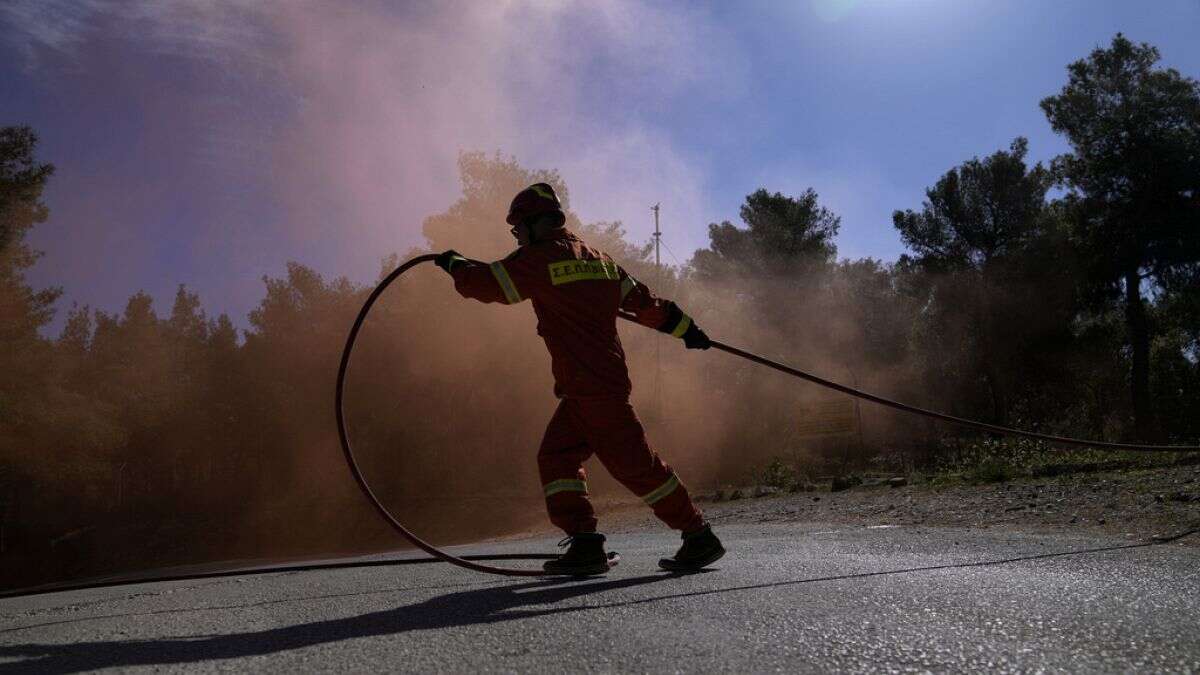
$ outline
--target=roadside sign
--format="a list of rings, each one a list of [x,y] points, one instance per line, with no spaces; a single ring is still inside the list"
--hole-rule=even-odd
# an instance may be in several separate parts
[[[849,397],[836,397],[807,402],[800,406],[797,434],[802,437],[837,435],[857,433],[858,429],[858,419],[855,401]]]

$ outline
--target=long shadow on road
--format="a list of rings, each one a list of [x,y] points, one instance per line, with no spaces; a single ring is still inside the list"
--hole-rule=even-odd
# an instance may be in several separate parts
[[[662,574],[580,584],[564,578],[502,586],[492,586],[445,594],[419,603],[356,616],[244,633],[171,639],[99,641],[64,644],[23,644],[0,646],[0,658],[25,660],[0,667],[5,672],[63,673],[111,667],[178,664],[257,656],[350,639],[397,634],[413,631],[496,623],[511,620],[647,603],[671,599],[869,577],[997,565],[1154,546],[1158,541],[1024,556],[997,560],[948,564],[821,577],[668,594],[609,603],[530,609],[520,607],[549,605],[573,598],[640,586],[678,578],[678,575]],[[257,606],[253,604],[215,608],[196,608],[95,617],[89,619],[138,617],[148,614],[183,613],[214,609],[230,610]],[[28,626],[11,629],[0,633],[33,628]],[[312,598],[295,598],[296,603]]]
[[[0,668],[12,672],[61,673],[103,668],[175,664],[256,656],[349,639],[396,634],[412,631],[483,624],[583,610],[588,607],[565,607],[520,611],[521,606],[551,604],[578,596],[658,582],[673,577],[662,574],[633,578],[582,584],[562,579],[474,589],[441,595],[419,603],[356,616],[246,633],[161,640],[142,640],[83,642],[68,644],[28,644],[0,647],[0,658],[24,657],[28,660]]]

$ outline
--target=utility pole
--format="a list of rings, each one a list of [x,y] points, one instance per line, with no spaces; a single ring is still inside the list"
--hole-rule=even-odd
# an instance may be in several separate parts
[[[661,292],[661,283],[662,279],[660,255],[660,249],[661,233],[659,225],[660,204],[656,203],[651,209],[654,215],[655,230],[654,235],[655,261],[655,292]],[[662,417],[661,404],[661,336],[655,333],[656,363],[654,382],[654,408],[657,419]]]
[[[660,246],[661,232],[659,226],[659,218],[660,206],[657,202],[651,209],[654,215],[655,227],[654,237],[655,247],[656,286],[658,286],[661,280],[660,251]]]

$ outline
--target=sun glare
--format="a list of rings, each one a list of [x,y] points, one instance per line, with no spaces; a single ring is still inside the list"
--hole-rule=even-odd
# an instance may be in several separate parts
[[[862,0],[811,0],[811,4],[814,12],[821,20],[832,23],[841,19],[851,12],[862,3]]]

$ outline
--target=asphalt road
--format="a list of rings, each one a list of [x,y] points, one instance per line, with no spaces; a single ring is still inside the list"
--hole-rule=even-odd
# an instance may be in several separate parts
[[[666,530],[636,531],[609,537],[624,560],[610,576],[579,581],[487,577],[439,564],[289,573],[120,587],[0,600],[0,672],[70,672],[96,668],[310,672],[316,670],[440,672],[452,671],[823,672],[958,670],[1111,672],[1200,671],[1200,548],[1178,544],[1140,545],[1135,541],[1080,534],[1022,534],[930,528],[881,528],[766,523],[722,526],[719,531],[731,552],[713,571],[681,577],[656,572],[656,559],[678,543]],[[455,549],[464,552],[545,552],[554,548],[552,538]]]

